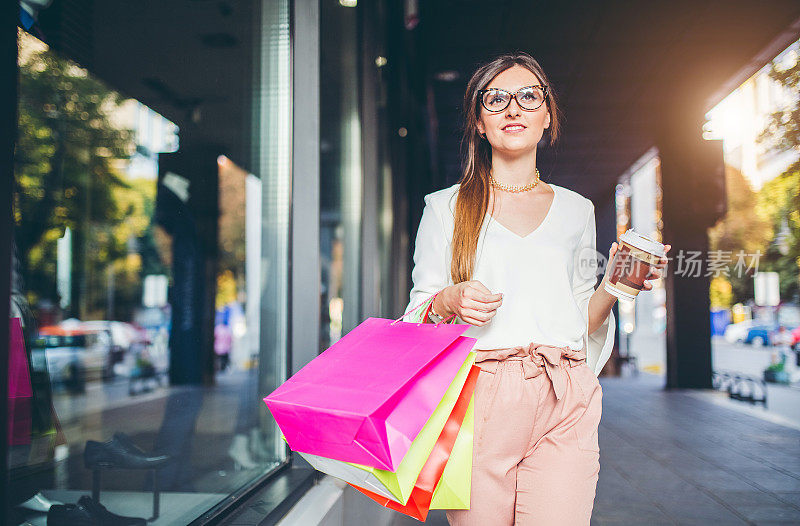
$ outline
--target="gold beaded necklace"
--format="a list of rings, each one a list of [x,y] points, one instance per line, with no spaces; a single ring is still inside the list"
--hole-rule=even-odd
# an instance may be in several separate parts
[[[495,187],[508,192],[517,193],[529,191],[536,187],[540,181],[540,174],[538,168],[536,170],[536,176],[534,180],[526,185],[509,185],[496,181],[490,173],[489,176],[489,180],[491,185]]]

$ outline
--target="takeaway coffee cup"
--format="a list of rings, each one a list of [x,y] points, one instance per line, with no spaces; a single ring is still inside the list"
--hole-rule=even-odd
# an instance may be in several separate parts
[[[618,248],[610,264],[609,278],[605,284],[605,290],[622,300],[633,301],[644,286],[645,279],[650,270],[650,266],[656,266],[660,260],[666,256],[665,246],[658,242],[629,229],[620,238]]]

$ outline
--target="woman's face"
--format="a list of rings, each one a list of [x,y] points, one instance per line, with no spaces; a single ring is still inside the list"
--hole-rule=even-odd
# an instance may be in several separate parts
[[[521,154],[535,150],[536,146],[541,139],[545,129],[549,128],[551,119],[546,102],[537,109],[531,111],[520,108],[516,99],[512,99],[507,108],[498,112],[490,112],[479,103],[480,111],[477,124],[479,132],[485,135],[491,146],[493,151],[514,154]],[[535,74],[523,67],[516,65],[498,74],[485,88],[498,88],[513,93],[523,87],[542,84]]]

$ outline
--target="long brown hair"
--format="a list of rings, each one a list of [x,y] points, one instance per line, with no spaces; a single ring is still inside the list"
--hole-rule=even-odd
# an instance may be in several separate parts
[[[543,70],[537,61],[526,53],[503,54],[479,67],[468,82],[463,104],[464,128],[461,147],[462,151],[463,169],[455,210],[455,219],[452,248],[451,275],[454,285],[472,279],[479,235],[488,206],[490,197],[488,177],[492,165],[491,146],[488,141],[482,138],[477,127],[480,105],[478,91],[486,87],[490,81],[502,72],[516,65],[526,68],[536,76],[541,83],[548,86],[546,105],[551,117],[551,122],[548,130],[550,145],[556,141],[560,132],[559,119],[559,112],[553,91]]]

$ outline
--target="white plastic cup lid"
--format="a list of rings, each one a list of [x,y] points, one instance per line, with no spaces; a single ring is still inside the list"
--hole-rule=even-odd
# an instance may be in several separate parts
[[[651,239],[636,232],[632,229],[628,229],[625,233],[620,236],[620,241],[640,249],[654,255],[664,257],[666,254],[664,245],[657,241]]]

